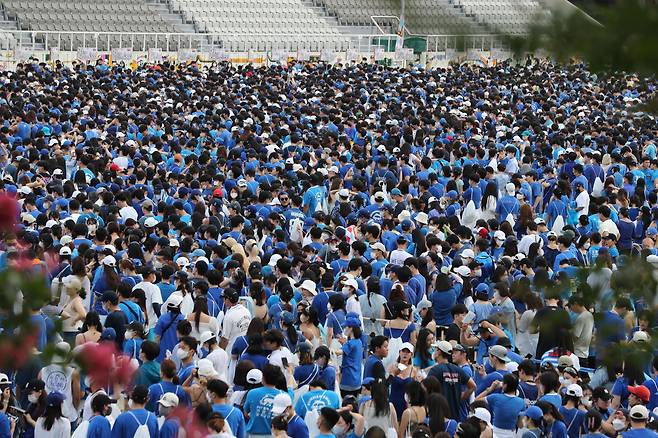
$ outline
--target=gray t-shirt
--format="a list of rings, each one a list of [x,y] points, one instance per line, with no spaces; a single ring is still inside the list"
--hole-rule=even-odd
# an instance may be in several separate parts
[[[576,317],[573,328],[573,334],[574,354],[580,358],[587,358],[589,355],[589,349],[592,337],[594,324],[594,320],[593,316],[589,311],[585,310]]]

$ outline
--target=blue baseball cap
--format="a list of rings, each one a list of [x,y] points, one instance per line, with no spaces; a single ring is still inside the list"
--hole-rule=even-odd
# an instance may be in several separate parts
[[[390,193],[391,193],[392,196],[400,196],[402,195],[401,191],[397,188],[393,188],[395,189],[392,189]]]
[[[535,406],[531,406],[524,412],[521,414],[523,415],[534,420],[537,420],[543,417],[543,412],[539,407]]]
[[[457,199],[458,197],[458,195],[456,191],[452,190],[448,192],[447,195],[450,199]]]
[[[361,325],[360,321],[358,318],[350,317],[345,320],[345,323],[347,327],[360,327]]]

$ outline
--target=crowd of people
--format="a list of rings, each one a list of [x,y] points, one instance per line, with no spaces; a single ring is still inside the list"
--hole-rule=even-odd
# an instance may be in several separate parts
[[[581,65],[564,66],[533,58],[524,64],[436,69],[386,67],[365,62],[332,66],[305,62],[284,67],[147,64],[136,67],[28,62],[0,74],[0,192],[18,206],[17,225],[0,240],[0,269],[28,268],[46,279],[50,299],[33,308],[29,320],[36,334],[28,363],[1,372],[0,437],[134,438],[213,437],[425,438],[658,437],[658,360],[653,348],[656,308],[650,300],[615,290],[615,276],[634,260],[658,268],[658,165],[655,118],[633,109],[656,93],[656,82],[627,73],[598,77]],[[110,378],[87,366],[93,358],[106,359]],[[24,336],[17,328],[0,323],[3,333]],[[17,304],[31,292],[17,291]],[[635,354],[613,356],[621,347]]]

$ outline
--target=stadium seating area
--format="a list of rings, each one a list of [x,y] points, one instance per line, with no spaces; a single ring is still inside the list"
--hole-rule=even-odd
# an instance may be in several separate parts
[[[39,31],[80,31],[131,32],[177,32],[176,28],[165,20],[153,7],[142,0],[113,0],[109,2],[101,0],[77,0],[73,1],[49,0],[4,0],[3,4],[9,16],[17,18],[20,28]]]
[[[321,43],[326,46],[334,44],[339,49],[346,41],[337,28],[331,25],[311,8],[299,0],[257,0],[253,1],[233,0],[172,0],[173,9],[180,12],[187,21],[193,21],[198,32],[233,35],[222,39],[222,43],[230,48],[238,48],[247,41],[252,44],[256,44],[261,48],[275,47],[292,49],[309,47]]]
[[[479,31],[476,21],[470,19],[462,9],[448,0],[406,0],[406,26],[412,33],[426,34],[475,33]],[[371,16],[400,16],[400,0],[365,0],[356,2],[352,0],[315,0],[315,4],[323,5],[329,14],[335,16],[341,25],[358,26],[368,26],[372,24]],[[380,18],[379,23],[389,23],[391,22]]]
[[[6,22],[14,21],[18,30],[65,32],[100,32],[97,49],[101,50],[119,46],[142,50],[156,46],[172,50],[189,46],[175,37],[168,39],[163,35],[138,35],[134,37],[107,35],[112,32],[133,33],[168,33],[187,32],[193,39],[192,48],[221,47],[230,50],[308,49],[317,50],[324,48],[343,50],[356,42],[355,34],[367,35],[380,32],[373,24],[371,16],[390,16],[376,20],[385,33],[396,33],[400,11],[400,0],[140,0],[0,0]],[[542,10],[537,0],[406,0],[406,27],[411,34],[423,35],[486,34],[494,32],[522,33]],[[39,37],[39,44],[70,51],[88,43],[97,36],[62,35]]]
[[[475,17],[479,23],[485,24],[492,28],[508,33],[519,34],[524,33],[533,20],[542,14],[541,6],[538,1],[534,0],[456,0],[456,4],[463,8],[464,12]]]

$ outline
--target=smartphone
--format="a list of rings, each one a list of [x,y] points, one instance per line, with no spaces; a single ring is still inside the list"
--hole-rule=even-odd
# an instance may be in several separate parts
[[[285,368],[288,368],[288,362],[287,358],[283,357],[282,359],[282,363]]]

